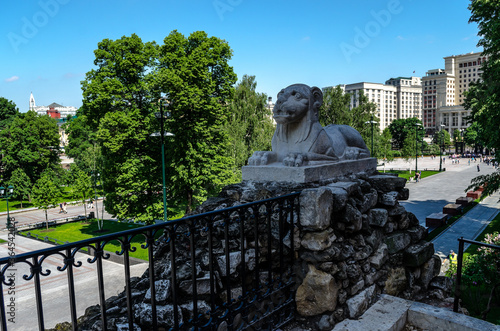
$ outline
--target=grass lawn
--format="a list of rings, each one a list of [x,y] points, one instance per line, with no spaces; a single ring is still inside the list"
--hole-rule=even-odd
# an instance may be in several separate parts
[[[477,241],[484,242],[484,237],[485,239],[486,234],[491,234],[495,232],[499,232],[500,234],[500,214],[498,214],[488,225],[482,233],[475,239],[473,240]],[[479,248],[475,245],[472,245],[468,247],[469,248],[465,251],[464,258],[466,255],[473,254],[477,254],[477,248]]]
[[[408,181],[410,177],[413,177],[414,177],[415,173],[413,169],[411,172],[411,176],[410,176],[410,172],[405,170],[392,170],[386,172],[394,173],[398,174],[399,177],[402,177],[407,179]],[[440,171],[422,171],[421,175],[421,179],[437,174]]]
[[[99,236],[141,227],[141,225],[130,223],[124,223],[104,220],[104,228],[105,232],[98,232],[98,227],[97,222],[75,222],[58,225],[54,227],[50,227],[48,233],[45,228],[27,230],[25,231],[20,231],[20,234],[26,236],[28,231],[33,236],[37,235],[43,238],[46,236],[56,239],[63,242],[74,242]],[[143,249],[139,246],[145,242],[145,238],[141,235],[137,235],[132,241],[132,246],[136,247],[136,251],[130,253],[130,256],[144,260],[148,260],[148,253],[147,249]],[[105,247],[106,251],[114,253],[117,251],[121,251],[121,246],[117,240],[109,242]],[[160,233],[156,235],[159,237]]]

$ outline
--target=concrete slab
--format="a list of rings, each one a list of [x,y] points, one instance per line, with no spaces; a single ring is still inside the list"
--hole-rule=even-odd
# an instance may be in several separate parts
[[[487,331],[500,330],[500,326],[492,324],[488,322],[458,313],[455,313],[447,309],[432,306],[417,302],[413,302],[408,311],[408,323],[409,323],[419,328],[436,331],[446,331],[450,330],[465,331]]]
[[[344,330],[364,330],[377,330],[398,331],[403,329],[406,323],[407,317],[407,312],[412,303],[409,301],[399,298],[387,295],[381,295],[379,300],[373,305],[357,320],[345,320],[337,324],[333,330],[337,331]]]
[[[336,324],[332,331],[364,331],[368,330],[391,331],[398,331],[403,330],[406,324],[410,324],[420,329],[438,331],[500,331],[500,326],[472,317],[456,313],[444,308],[440,308],[417,302],[405,300],[404,299],[383,294],[375,304],[370,307],[358,320],[351,320],[347,319],[341,322]]]
[[[242,180],[267,181],[290,182],[301,183],[314,182],[362,172],[375,171],[377,166],[377,158],[368,158],[354,161],[345,161],[333,163],[296,167],[286,167],[277,162],[269,165],[259,166],[246,166],[242,167]]]

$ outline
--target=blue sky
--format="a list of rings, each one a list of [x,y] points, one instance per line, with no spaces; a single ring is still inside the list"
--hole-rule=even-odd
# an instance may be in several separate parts
[[[477,47],[477,26],[469,23],[468,0],[357,0],[352,1],[320,0],[299,1],[292,0],[104,0],[25,0],[21,1],[2,1],[0,36],[0,96],[14,101],[22,112],[27,112],[30,92],[34,94],[37,105],[47,105],[54,102],[67,106],[81,107],[82,102],[80,81],[84,79],[86,72],[93,69],[94,51],[102,38],[116,39],[136,33],[144,41],[154,41],[161,44],[165,36],[175,29],[187,36],[194,31],[201,30],[227,41],[233,50],[232,66],[240,79],[245,74],[257,76],[257,90],[275,98],[280,89],[294,83],[303,83],[320,87],[365,81],[382,83],[391,77],[416,75],[424,77],[426,70],[445,67],[443,57],[480,51]]]

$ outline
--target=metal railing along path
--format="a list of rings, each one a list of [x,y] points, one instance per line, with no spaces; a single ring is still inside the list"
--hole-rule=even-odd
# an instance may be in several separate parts
[[[139,237],[144,239],[141,249],[147,249],[149,260],[148,278],[151,295],[151,329],[156,330],[160,327],[172,330],[196,329],[216,330],[223,323],[228,330],[251,329],[276,329],[293,319],[295,308],[293,292],[294,278],[292,267],[295,258],[294,239],[294,228],[299,216],[299,192],[279,197],[250,203],[175,220],[26,253],[0,258],[0,307],[1,329],[8,330],[8,319],[6,308],[5,289],[12,285],[14,280],[9,278],[8,268],[17,264],[26,264],[29,268],[29,273],[23,275],[22,280],[33,283],[39,331],[45,329],[44,311],[41,278],[50,277],[52,273],[43,263],[50,258],[59,258],[60,264],[56,271],[66,273],[69,302],[68,320],[74,330],[78,330],[76,303],[80,294],[75,289],[74,271],[85,263],[96,264],[96,284],[98,288],[101,328],[108,330],[108,316],[104,283],[112,280],[104,279],[103,263],[112,253],[105,251],[106,244],[112,241],[118,241],[122,250],[115,254],[123,256],[123,263],[125,283],[126,313],[129,329],[134,330],[134,304],[139,299],[132,295],[129,254],[137,249],[131,245],[133,240]],[[173,324],[159,326],[157,313],[156,276],[160,267],[167,271],[171,286],[169,303],[173,308]],[[209,282],[209,293],[198,293],[200,274]],[[192,302],[192,311],[190,315],[182,314],[181,305]],[[169,261],[168,265],[156,263],[155,251],[162,250],[161,261]],[[179,286],[181,281],[190,281],[192,285],[189,292]],[[77,253],[87,250],[92,256],[87,258],[78,257]],[[202,256],[209,259],[205,267],[200,261]],[[202,301],[208,304],[209,309],[203,308]],[[186,265],[190,271],[186,274]]]

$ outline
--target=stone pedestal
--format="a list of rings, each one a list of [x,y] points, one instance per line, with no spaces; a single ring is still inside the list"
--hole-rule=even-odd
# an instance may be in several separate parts
[[[446,224],[446,220],[447,220],[449,216],[448,214],[440,213],[434,213],[426,217],[426,227],[432,228],[436,228]]]
[[[465,207],[466,206],[470,204],[474,199],[471,197],[461,197],[456,199],[456,204],[459,204]]]
[[[482,194],[482,192],[478,191],[471,191],[467,192],[467,197],[470,197],[474,199],[474,200],[480,198]]]
[[[297,167],[288,167],[284,166],[280,163],[273,163],[269,165],[259,166],[246,166],[242,167],[242,180],[266,181],[289,182],[301,183],[316,182],[363,172],[371,172],[376,170],[377,162],[377,158],[367,158],[353,161],[345,161]]]
[[[458,204],[448,204],[443,207],[443,213],[446,214],[453,216],[461,214],[463,207],[462,205]]]

